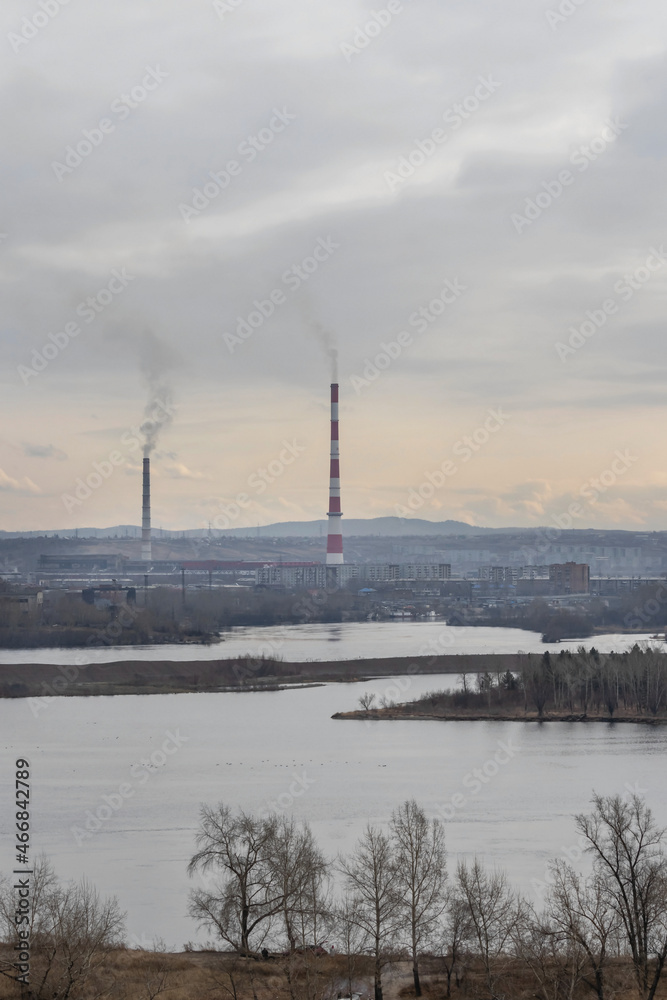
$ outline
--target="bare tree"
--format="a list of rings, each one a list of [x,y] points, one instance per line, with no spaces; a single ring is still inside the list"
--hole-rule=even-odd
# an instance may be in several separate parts
[[[118,943],[124,924],[124,917],[115,898],[102,900],[95,888],[86,880],[57,890],[46,898],[46,911],[49,928],[49,934],[43,949],[47,956],[47,967],[42,982],[48,985],[46,993],[50,1000],[72,999],[84,992],[86,982],[92,974],[103,962],[107,951]]]
[[[334,920],[341,953],[345,959],[345,968],[347,983],[347,996],[351,998],[357,984],[357,979],[361,973],[363,966],[363,958],[362,954],[365,941],[365,935],[363,929],[359,925],[357,917],[355,900],[350,896],[345,896],[334,910]]]
[[[167,949],[166,943],[160,938],[155,941],[152,949],[146,953],[149,957],[144,966],[143,981],[143,987],[145,991],[145,1000],[152,1000],[174,988],[170,985],[171,975],[170,963],[166,953]]]
[[[533,703],[538,713],[538,718],[543,718],[544,710],[553,687],[550,661],[528,654],[525,664],[521,669],[521,677],[526,695]]]
[[[395,865],[394,890],[398,898],[399,913],[405,922],[412,962],[413,978],[416,996],[422,995],[419,973],[419,953],[424,944],[433,937],[437,922],[446,905],[445,886],[447,877],[444,832],[438,820],[429,822],[424,812],[413,799],[405,802],[394,812],[390,823]]]
[[[663,849],[665,831],[656,825],[651,812],[642,799],[634,794],[628,803],[619,796],[605,797],[594,795],[594,811],[589,815],[578,815],[575,823],[588,842],[587,850],[593,857],[595,873],[601,884],[605,902],[616,912],[623,936],[631,955],[636,985],[643,1000],[653,1000],[667,960],[667,861]]]
[[[254,1000],[258,1000],[256,973],[256,963],[234,957],[223,962],[218,969],[207,969],[207,994],[213,996],[218,1000],[246,1000],[250,997]]]
[[[149,966],[145,971],[144,985],[146,1000],[152,1000],[173,988],[170,984],[170,971],[169,964],[166,958],[152,960]]]
[[[25,929],[29,929],[30,939],[34,947],[49,934],[47,900],[58,889],[58,880],[51,864],[44,854],[36,858],[31,879],[31,909],[28,917],[29,923]],[[0,925],[3,929],[3,939],[12,942],[17,942],[15,918],[16,900],[12,881],[5,876],[0,876]],[[17,971],[11,963],[0,963],[0,974],[14,980]]]
[[[298,945],[318,944],[318,928],[325,911],[326,882],[329,866],[318,847],[308,825],[299,826],[294,820],[283,817],[275,823],[266,866],[281,897],[280,911],[290,951],[294,951]]]
[[[365,692],[359,699],[359,704],[362,709],[366,711],[371,710],[373,707],[375,699],[375,693]]]
[[[573,1000],[575,993],[583,980],[587,959],[586,953],[570,935],[563,932],[544,914],[539,915],[526,904],[523,908],[523,917],[514,927],[512,935],[515,954],[533,974],[539,991],[536,995],[544,1000]]]
[[[344,878],[346,887],[353,900],[354,919],[363,932],[374,958],[374,1000],[383,1000],[382,969],[387,960],[397,927],[397,901],[393,883],[395,875],[394,859],[390,839],[378,829],[368,826],[359,841],[356,850],[350,858],[340,858],[339,866]]]
[[[464,861],[458,864],[456,892],[467,912],[469,924],[469,937],[476,945],[485,970],[488,988],[492,996],[495,992],[497,960],[501,957],[517,917],[517,902],[508,887],[505,873],[498,871],[488,873],[476,857],[470,869]]]
[[[487,671],[485,672],[478,672],[476,676],[475,683],[476,691],[480,694],[486,696],[488,706],[490,709],[494,690],[494,684],[492,675]]]
[[[226,961],[220,970],[208,970],[209,994],[218,991],[227,1000],[242,1000],[246,993],[246,987],[245,983],[247,963],[243,963],[237,959],[230,961]]]
[[[78,883],[59,884],[47,859],[41,858],[35,866],[32,927],[31,996],[36,1000],[77,1000],[89,994],[89,985],[100,971],[109,950],[120,943],[124,925],[124,917],[115,898],[102,899],[95,888],[84,880]],[[13,922],[14,898],[11,884],[4,879],[0,891],[0,915],[6,928]],[[95,997],[109,996],[114,984],[106,986],[96,983]]]
[[[579,968],[579,976],[596,994],[599,1000],[606,1000],[609,994],[607,984],[607,969],[610,955],[618,940],[619,921],[614,908],[610,905],[604,885],[597,873],[586,879],[562,861],[556,861],[550,867],[552,883],[547,902],[547,925],[552,938],[563,944],[571,957],[585,956],[585,963],[575,960]]]
[[[453,975],[458,989],[461,983],[462,960],[464,953],[464,946],[470,935],[470,920],[467,907],[461,897],[455,891],[449,891],[447,900],[444,923],[441,932],[441,942],[440,947],[447,979],[447,998],[451,997],[451,981]]]
[[[216,930],[222,939],[241,954],[247,956],[262,945],[273,919],[283,908],[283,893],[270,859],[276,836],[276,819],[272,816],[265,819],[258,819],[241,811],[236,817],[222,802],[215,808],[202,805],[200,829],[197,836],[198,851],[188,865],[188,873],[215,871],[219,877],[213,880],[212,889],[200,888],[191,893],[190,914],[203,925]]]

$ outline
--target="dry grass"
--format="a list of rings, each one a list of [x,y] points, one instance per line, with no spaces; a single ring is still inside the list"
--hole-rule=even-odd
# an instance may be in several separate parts
[[[326,1000],[347,995],[346,957],[341,955],[320,957],[312,955],[256,961],[218,952],[164,953],[119,949],[109,953],[102,967],[84,992],[72,994],[71,1000],[91,1000],[96,997],[108,997],[112,1000],[278,1000]],[[505,1000],[544,1000],[532,973],[515,960],[507,960],[498,970],[496,996]],[[415,995],[410,962],[401,961],[386,966],[383,975],[385,1000],[403,1000]],[[465,970],[459,987],[452,977],[451,1000],[489,1000],[490,996],[481,967],[473,962]],[[446,1000],[446,975],[440,958],[423,958],[421,964],[423,996],[429,1000]],[[610,995],[616,1000],[637,1000],[627,963],[617,962],[609,970]],[[353,988],[372,1000],[372,961],[363,958]],[[17,987],[0,977],[0,1000],[17,1000],[21,995]],[[575,992],[575,1000],[586,1000],[594,995],[583,983]],[[655,1000],[667,1000],[667,982],[665,978]]]
[[[105,995],[115,1000],[154,1000],[159,997],[165,1000],[292,1000],[290,985],[297,1000],[312,1000],[346,993],[346,958],[342,956],[297,955],[290,959],[280,957],[267,960],[242,959],[227,953],[211,952],[164,953],[122,949],[109,952],[103,964],[91,979],[85,991],[71,994],[71,1000],[86,1000]],[[0,976],[0,1000],[17,1000],[21,995],[19,988]],[[36,983],[40,962],[34,961],[32,983]],[[362,959],[366,972],[370,966],[370,960]],[[0,958],[10,957],[6,951]],[[43,994],[43,1000],[48,1000],[48,994]]]

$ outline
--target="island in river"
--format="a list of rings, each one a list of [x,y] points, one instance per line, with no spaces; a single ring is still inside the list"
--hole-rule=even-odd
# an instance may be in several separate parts
[[[667,656],[661,649],[636,645],[632,649],[618,653],[601,654],[595,650],[562,651],[557,656],[546,652],[542,655],[528,654],[522,657],[516,670],[479,670],[473,684],[464,672],[458,690],[430,692],[411,702],[397,704],[384,702],[376,706],[372,695],[361,696],[359,710],[334,714],[335,719],[473,721],[533,721],[626,722],[655,724],[667,722]]]

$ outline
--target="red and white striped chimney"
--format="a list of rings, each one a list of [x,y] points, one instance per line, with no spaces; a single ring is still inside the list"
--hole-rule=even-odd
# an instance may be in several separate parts
[[[151,533],[151,511],[150,488],[150,457],[144,457],[143,462],[143,492],[142,515],[142,534],[141,557],[141,562],[151,562],[152,556]]]
[[[343,564],[343,544],[341,522],[342,513],[341,508],[340,489],[339,446],[339,417],[338,413],[339,387],[338,383],[331,383],[331,440],[329,506],[328,517],[329,521],[327,543],[326,566],[333,566]]]

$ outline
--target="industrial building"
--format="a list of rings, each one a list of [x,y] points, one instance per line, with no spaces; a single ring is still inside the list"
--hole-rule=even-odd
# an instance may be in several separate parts
[[[549,578],[556,593],[567,594],[588,593],[590,588],[590,574],[589,565],[569,562],[562,564],[552,564],[549,568]]]
[[[67,555],[40,555],[38,569],[41,574],[59,574],[63,572],[82,573],[109,573],[122,574],[126,572],[129,560],[125,556],[118,554],[84,554],[75,552]]]
[[[371,582],[377,582],[433,580],[445,581],[451,578],[451,565],[440,563],[405,563],[403,564],[366,564],[358,566],[359,578]]]

